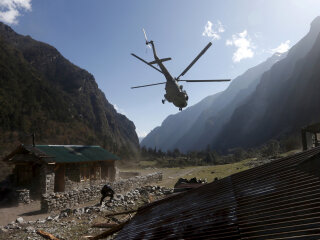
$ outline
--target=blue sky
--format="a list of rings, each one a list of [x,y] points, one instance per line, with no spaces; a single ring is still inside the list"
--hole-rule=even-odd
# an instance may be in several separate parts
[[[139,0],[0,0],[0,20],[8,24],[19,33],[50,44],[55,47],[70,61],[93,74],[98,84],[110,102],[122,113],[135,123],[139,137],[144,135],[157,126],[169,115],[177,113],[178,109],[171,104],[161,104],[165,87],[161,86],[131,90],[131,86],[160,82],[164,81],[162,75],[130,56],[132,52],[147,60],[152,60],[151,50],[146,53],[142,28],[146,29],[149,39],[154,40],[159,57],[171,57],[172,61],[165,64],[173,76],[178,76],[210,40],[214,44],[182,79],[198,79],[233,78],[268,58],[277,50],[284,51],[296,43],[308,32],[311,21],[320,14],[320,1],[316,0],[165,0]],[[189,94],[189,107],[207,96],[223,90],[227,87],[229,83],[185,83],[184,88]],[[206,26],[207,32],[203,34]]]

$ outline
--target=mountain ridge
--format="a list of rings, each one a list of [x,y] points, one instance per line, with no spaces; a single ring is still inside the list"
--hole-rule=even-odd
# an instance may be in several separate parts
[[[250,69],[232,81],[228,88],[204,111],[198,115],[196,120],[193,120],[194,124],[181,136],[179,140],[169,146],[160,143],[156,146],[152,146],[153,142],[142,141],[146,147],[155,147],[159,148],[166,147],[161,150],[170,150],[177,148],[181,151],[185,152],[195,150],[203,150],[209,148],[219,150],[225,150],[235,147],[254,147],[264,143],[272,138],[278,138],[289,134],[297,130],[301,124],[307,124],[313,121],[316,121],[316,117],[310,117],[308,121],[301,122],[296,126],[282,126],[282,129],[276,128],[275,124],[269,127],[277,129],[279,133],[265,138],[261,141],[254,141],[253,139],[260,135],[263,130],[259,129],[259,124],[265,124],[263,118],[266,116],[261,113],[269,104],[270,100],[282,93],[286,96],[286,85],[290,85],[287,80],[292,72],[297,70],[301,64],[296,65],[299,60],[304,58],[312,49],[320,32],[320,17],[316,17],[312,22],[308,33],[284,55],[280,56],[276,54],[264,62]],[[175,129],[166,130],[173,136],[176,134]],[[270,120],[276,118],[270,108]],[[267,87],[271,88],[268,94],[262,92]],[[157,130],[158,134],[161,135],[161,127],[166,127],[162,125]],[[259,102],[259,107],[253,108],[251,107]],[[272,82],[273,88],[269,86],[268,82]],[[238,135],[239,132],[244,135],[240,138]],[[252,131],[250,135],[243,134]],[[255,131],[249,130],[255,128]],[[271,104],[277,105],[276,102]],[[264,99],[260,98],[264,95]],[[281,114],[280,110],[277,114]],[[232,137],[235,133],[236,137]],[[149,139],[147,135],[146,139]],[[251,144],[245,144],[251,142]],[[245,112],[245,114],[240,113]]]
[[[99,89],[93,75],[64,58],[58,50],[48,44],[34,40],[29,36],[23,36],[15,32],[8,26],[0,22],[0,49],[2,57],[0,63],[0,99],[2,103],[0,107],[0,131],[6,138],[1,145],[6,146],[10,143],[30,142],[29,138],[24,137],[25,133],[36,132],[36,139],[37,143],[58,144],[98,144],[118,154],[127,156],[129,152],[135,152],[139,145],[134,123],[116,111],[106,98],[104,93]],[[5,151],[6,147],[2,147],[1,152]]]
[[[230,104],[232,101],[241,91],[250,87],[252,92],[257,83],[253,85],[251,84],[255,79],[257,74],[260,75],[262,70],[268,68],[275,62],[278,61],[286,55],[274,55],[265,61],[252,68],[249,69],[244,73],[233,80],[225,91],[214,94],[205,98],[198,103],[175,115],[171,115],[164,120],[161,126],[156,128],[149,133],[141,144],[143,146],[154,148],[155,147],[164,150],[173,150],[174,148],[178,148],[182,151],[186,151],[190,149],[190,145],[194,146],[195,144],[193,140],[200,138],[200,134],[204,131],[204,124],[210,125],[211,120],[209,118],[214,114],[223,110],[224,106]],[[184,118],[184,111],[188,111],[192,112],[192,125],[184,133],[179,135],[174,129],[170,131],[175,134],[170,134],[164,142],[166,144],[152,142],[150,138],[154,137],[154,130],[158,135],[162,128],[169,127],[165,124],[171,120],[175,122],[180,122],[176,119],[173,119],[173,116],[180,116]],[[202,108],[198,107],[200,103],[207,101],[206,105],[204,104]],[[170,140],[176,140],[176,142],[169,147]],[[238,87],[239,83],[244,82],[245,84],[240,85],[241,88]],[[207,146],[208,144],[202,144],[202,146]],[[228,96],[227,102],[225,96]],[[193,113],[196,109],[197,113]],[[190,139],[190,141],[186,141],[186,139]]]
[[[318,33],[317,38],[308,53],[304,56],[299,57],[294,61],[291,62],[292,58],[288,59],[267,72],[257,89],[256,93],[240,108],[235,111],[230,121],[223,130],[223,140],[215,143],[219,148],[229,148],[234,146],[249,147],[260,144],[273,138],[278,139],[291,133],[297,132],[304,126],[311,123],[320,121],[320,111],[318,111],[320,99],[317,93],[320,87],[316,79],[320,77],[320,73],[318,69],[320,58],[320,34]],[[236,127],[239,131],[239,124],[243,126],[236,136],[230,137],[230,133],[235,130]],[[250,112],[255,114],[251,114],[250,122],[247,122],[244,115],[250,115]],[[262,102],[267,100],[270,103],[264,106]],[[240,143],[244,138],[248,139],[240,145]],[[278,88],[274,90],[275,81]],[[284,71],[289,77],[283,76]],[[260,131],[263,129],[268,129],[268,131]],[[256,122],[259,122],[259,126],[257,126]],[[291,69],[288,70],[288,64]],[[253,98],[256,101],[252,102]],[[258,113],[257,109],[261,110]]]

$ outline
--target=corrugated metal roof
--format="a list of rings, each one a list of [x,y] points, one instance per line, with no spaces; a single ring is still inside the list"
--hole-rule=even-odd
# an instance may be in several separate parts
[[[72,145],[38,145],[34,146],[20,145],[11,153],[2,160],[7,161],[5,162],[10,162],[16,154],[25,154],[29,153],[44,161],[48,163],[55,163],[53,162],[62,163],[90,162],[96,161],[115,160],[119,160],[120,158],[104,149],[99,146],[94,146]]]
[[[66,163],[85,162],[100,161],[109,160],[119,160],[119,158],[113,154],[107,151],[99,146],[93,146],[71,145],[36,145],[34,148],[42,152],[48,157],[43,159],[48,162]],[[51,156],[53,158],[47,158]]]
[[[315,162],[320,161],[320,147],[312,149],[289,157],[276,160],[268,164],[235,174],[226,178],[154,203],[146,207],[141,208],[133,218],[115,238],[118,239],[236,239],[320,239],[320,178],[312,172],[306,171],[305,167],[301,167],[307,160],[314,159]]]

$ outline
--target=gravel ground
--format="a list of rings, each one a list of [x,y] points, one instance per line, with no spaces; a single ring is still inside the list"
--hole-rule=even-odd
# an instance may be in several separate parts
[[[39,219],[35,221],[31,220],[27,220],[22,217],[17,218],[16,220],[5,226],[0,226],[0,240],[18,239],[22,240],[26,239],[39,240],[45,239],[36,233],[37,230],[42,230],[49,233],[62,240],[76,240],[85,239],[84,236],[95,236],[109,229],[106,228],[92,228],[91,225],[98,223],[114,223],[116,224],[127,220],[131,216],[125,215],[121,215],[113,217],[105,217],[106,214],[126,211],[134,209],[156,200],[163,198],[172,193],[172,189],[156,186],[146,186],[129,191],[125,194],[116,194],[115,198],[110,204],[107,200],[102,206],[94,205],[90,205],[83,207],[72,209],[66,209],[60,212],[56,213],[50,215],[43,219]]]

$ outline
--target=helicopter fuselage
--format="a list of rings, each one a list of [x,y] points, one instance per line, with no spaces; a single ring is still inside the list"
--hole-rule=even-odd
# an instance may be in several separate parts
[[[188,96],[185,90],[183,90],[183,86],[178,84],[180,81],[187,82],[194,82],[192,83],[201,82],[221,82],[230,81],[230,79],[201,80],[181,80],[180,77],[184,76],[190,69],[209,48],[213,44],[210,41],[205,47],[193,60],[181,73],[178,77],[172,77],[171,75],[162,62],[164,62],[172,59],[170,58],[164,58],[160,59],[157,55],[155,47],[153,41],[148,41],[145,30],[143,28],[144,36],[145,34],[146,45],[150,46],[151,45],[154,57],[154,61],[148,62],[133,53],[131,53],[132,56],[138,59],[154,69],[164,75],[167,81],[157,83],[141,85],[130,88],[133,89],[158,85],[165,84],[165,92],[164,99],[162,99],[162,103],[164,104],[166,100],[172,103],[181,110],[188,105]],[[156,67],[152,64],[157,64],[159,68]]]
[[[187,92],[183,90],[183,86],[178,84],[178,83],[171,75],[157,55],[156,52],[153,41],[148,42],[151,44],[154,56],[155,61],[161,70],[166,79],[166,85],[165,87],[166,93],[164,96],[167,101],[172,103],[181,110],[188,105],[188,97]]]

